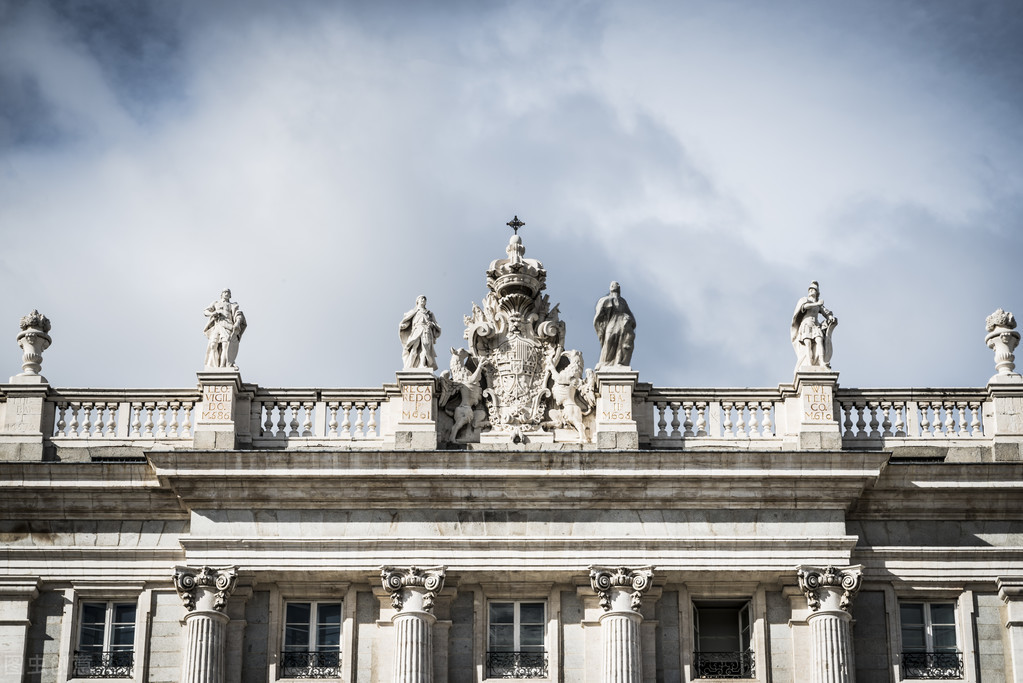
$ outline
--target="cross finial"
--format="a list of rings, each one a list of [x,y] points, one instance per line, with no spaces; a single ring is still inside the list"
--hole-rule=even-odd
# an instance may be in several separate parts
[[[512,221],[511,221],[506,224],[513,229],[515,236],[519,228],[523,227],[526,224],[518,219],[517,215],[515,215]]]

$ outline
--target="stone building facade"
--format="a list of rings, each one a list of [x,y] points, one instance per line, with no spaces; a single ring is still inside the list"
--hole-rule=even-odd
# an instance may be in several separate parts
[[[615,287],[596,312],[604,362],[591,373],[563,343],[565,327],[543,293],[545,273],[517,236],[487,270],[488,297],[466,317],[466,343],[443,374],[435,373],[435,324],[424,300],[401,321],[406,363],[394,382],[375,389],[269,389],[244,381],[235,364],[245,319],[228,292],[208,308],[210,348],[196,388],[183,390],[60,389],[39,374],[51,326],[37,313],[22,320],[23,372],[0,387],[0,554],[0,669],[4,681],[63,683],[98,679],[156,683],[241,683],[296,680],[421,683],[521,679],[573,683],[626,683],[735,679],[780,683],[945,679],[988,683],[1023,682],[1023,382],[1014,371],[1015,321],[1002,311],[988,319],[988,342],[996,354],[996,375],[978,389],[855,389],[842,387],[829,364],[831,319],[814,284],[793,317],[793,343],[800,361],[792,382],[762,389],[664,388],[644,381],[628,366],[636,325]]]

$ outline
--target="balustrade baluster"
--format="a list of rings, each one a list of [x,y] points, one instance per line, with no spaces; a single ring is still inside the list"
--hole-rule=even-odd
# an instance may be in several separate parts
[[[356,402],[354,405],[356,412],[356,422],[355,422],[353,438],[360,439],[364,437],[364,428],[363,411],[366,405],[365,402]]]
[[[178,437],[178,413],[181,405],[181,401],[170,401],[169,406],[171,421],[167,429],[167,432],[170,437]]]
[[[920,418],[920,424],[921,436],[931,436],[930,423],[928,413],[929,403],[924,401],[918,401],[918,405]]]
[[[287,402],[283,401],[278,401],[273,404],[277,410],[278,419],[277,419],[275,436],[279,438],[286,438],[287,434],[286,428],[287,424],[286,419]]]
[[[107,424],[107,438],[113,438],[117,436],[119,414],[120,404],[117,402],[110,402],[108,405],[110,409],[110,418]]]
[[[766,437],[774,436],[774,427],[771,413],[773,406],[773,402],[761,402],[761,407],[763,412],[762,425],[762,435]]]
[[[893,406],[895,414],[894,435],[896,437],[904,437],[907,435],[904,412],[910,409],[906,403],[902,402],[894,402]]]
[[[954,404],[957,411],[956,435],[962,438],[966,438],[970,436],[969,428],[969,424],[967,420],[967,402],[963,401],[959,401]]]
[[[722,409],[724,438],[733,438],[734,436],[732,430],[733,423],[732,422],[731,414],[733,403],[731,402],[722,402],[721,405]]]
[[[156,407],[155,402],[145,402],[143,406],[146,412],[146,416],[144,426],[143,436],[147,438],[152,438],[154,435],[154,430],[153,413]]]
[[[81,435],[87,439],[91,436],[92,425],[91,418],[93,407],[93,403],[89,402],[82,402],[82,409],[83,416],[82,427],[82,431]]]
[[[856,430],[856,438],[863,438],[868,435],[867,428],[867,423],[865,413],[867,405],[865,401],[855,401],[854,405],[857,411]]]
[[[95,430],[93,435],[99,438],[104,437],[105,431],[105,425],[103,417],[107,405],[103,402],[95,402],[94,406],[96,411],[96,421],[93,426]]]
[[[181,428],[181,438],[191,438],[191,421],[192,411],[194,407],[194,402],[183,402],[184,411],[183,420]]]
[[[73,437],[78,437],[79,421],[79,412],[81,405],[76,402],[70,402],[70,415],[71,419],[68,428],[68,436]]]
[[[956,433],[956,422],[954,418],[954,413],[956,405],[954,401],[944,401],[943,405],[945,412],[945,434],[946,438],[952,438]]]
[[[880,404],[881,414],[882,412],[881,433],[881,437],[888,437],[892,436],[891,427],[890,412],[892,405],[892,403],[888,401],[882,401]]]
[[[876,401],[870,401],[867,407],[870,419],[869,424],[870,430],[869,434],[870,438],[880,438],[881,434],[879,430],[879,422],[877,414],[879,407],[879,403]]]
[[[683,402],[682,406],[684,411],[683,434],[684,437],[694,437],[692,415],[692,411],[694,406],[694,402]]]
[[[340,406],[339,402],[330,402],[326,405],[329,411],[329,419],[328,424],[329,432],[329,436],[333,438],[338,438],[338,428],[339,424],[337,418],[337,413]]]
[[[269,401],[261,401],[262,411],[265,411],[265,419],[263,423],[262,434],[265,437],[273,437],[273,429],[274,423],[272,417],[275,404]]]
[[[298,428],[299,426],[299,422],[298,415],[301,404],[298,402],[292,402],[288,404],[290,409],[290,416],[291,418],[289,424],[290,430],[288,433],[289,438],[297,437],[300,433]]]
[[[845,438],[850,438],[854,436],[852,415],[853,403],[849,402],[843,402],[839,404],[841,410],[844,414],[843,428],[843,432],[842,436]]]
[[[667,427],[667,421],[666,417],[667,403],[663,402],[655,402],[655,410],[658,414],[658,430],[657,437],[661,438],[665,438],[668,436]]]
[[[304,420],[302,424],[302,429],[301,436],[306,437],[312,436],[312,424],[314,403],[308,401],[303,404],[304,416]]]
[[[156,407],[158,413],[157,428],[155,436],[158,438],[166,438],[167,434],[167,430],[166,413],[168,405],[167,402],[157,402]]]
[[[67,402],[57,402],[55,411],[57,419],[56,426],[55,437],[61,437],[65,436],[64,431],[66,427],[66,423],[64,417],[65,411],[67,407]]]
[[[371,402],[368,404],[369,416],[369,422],[367,427],[368,433],[367,435],[371,437],[376,437],[380,435],[377,432],[376,412],[378,407],[378,402]]]
[[[131,402],[131,410],[132,414],[130,426],[130,436],[137,438],[141,436],[141,426],[142,426],[140,414],[142,407],[141,403],[137,402]]]
[[[342,405],[343,415],[341,427],[341,438],[352,439],[351,428],[350,413],[352,406],[352,402],[343,402]]]
[[[681,424],[679,417],[679,411],[681,406],[680,402],[673,402],[668,403],[672,411],[672,417],[671,424],[672,430],[670,436],[672,438],[680,438],[681,436],[680,428]]]
[[[736,434],[737,438],[743,438],[747,437],[747,432],[745,414],[746,402],[737,402],[735,405],[737,422],[736,423]]]
[[[971,413],[971,421],[970,425],[971,429],[971,433],[973,437],[979,437],[983,436],[982,431],[981,416],[981,404],[978,402],[970,402],[969,405]]]
[[[706,421],[707,402],[698,402],[696,406],[697,411],[696,432],[696,436],[707,436]]]

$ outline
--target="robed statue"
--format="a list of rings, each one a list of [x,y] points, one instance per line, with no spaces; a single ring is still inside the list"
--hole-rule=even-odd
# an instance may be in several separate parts
[[[838,323],[837,317],[823,305],[820,297],[818,281],[813,281],[809,286],[807,296],[800,299],[796,306],[791,322],[791,338],[793,347],[797,356],[796,371],[803,367],[813,367],[829,369],[832,352],[832,334]]]
[[[238,303],[230,301],[231,291],[226,289],[221,292],[220,298],[212,303],[205,309],[204,314],[208,319],[204,332],[209,339],[205,358],[205,368],[231,368],[237,370],[236,359],[240,339],[248,324]]]
[[[636,321],[626,301],[620,294],[620,286],[618,282],[612,281],[608,295],[603,297],[597,302],[595,315],[593,323],[601,346],[600,358],[594,369],[598,370],[605,367],[626,367],[630,366],[634,348]]]
[[[399,327],[399,335],[403,348],[403,366],[405,370],[425,368],[437,370],[435,343],[441,332],[440,328],[433,313],[426,308],[427,300],[425,296],[419,296],[415,307],[404,315]]]

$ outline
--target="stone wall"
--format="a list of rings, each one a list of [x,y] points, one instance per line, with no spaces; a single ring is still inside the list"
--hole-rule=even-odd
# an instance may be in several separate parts
[[[891,677],[891,662],[889,649],[890,637],[887,626],[887,618],[884,591],[862,591],[857,595],[852,608],[854,653],[857,683],[888,683]]]
[[[66,681],[66,675],[62,676],[60,670],[61,630],[65,603],[64,592],[60,590],[42,590],[33,602],[30,609],[31,625],[28,630],[25,676],[26,683],[54,683]]]
[[[655,617],[657,622],[656,635],[656,681],[666,683],[678,683],[682,680],[680,648],[679,597],[678,591],[665,591],[655,605]]]
[[[268,591],[255,591],[245,607],[245,617],[246,621],[241,662],[241,683],[262,683],[266,680],[269,663],[268,659],[269,627],[269,601],[270,595]]]
[[[996,594],[986,594],[980,593],[975,595],[976,607],[975,617],[977,653],[979,673],[979,680],[985,683],[1004,683],[1012,677],[1007,671],[1007,659],[1005,655],[1005,637],[1006,633],[1002,602]]]

